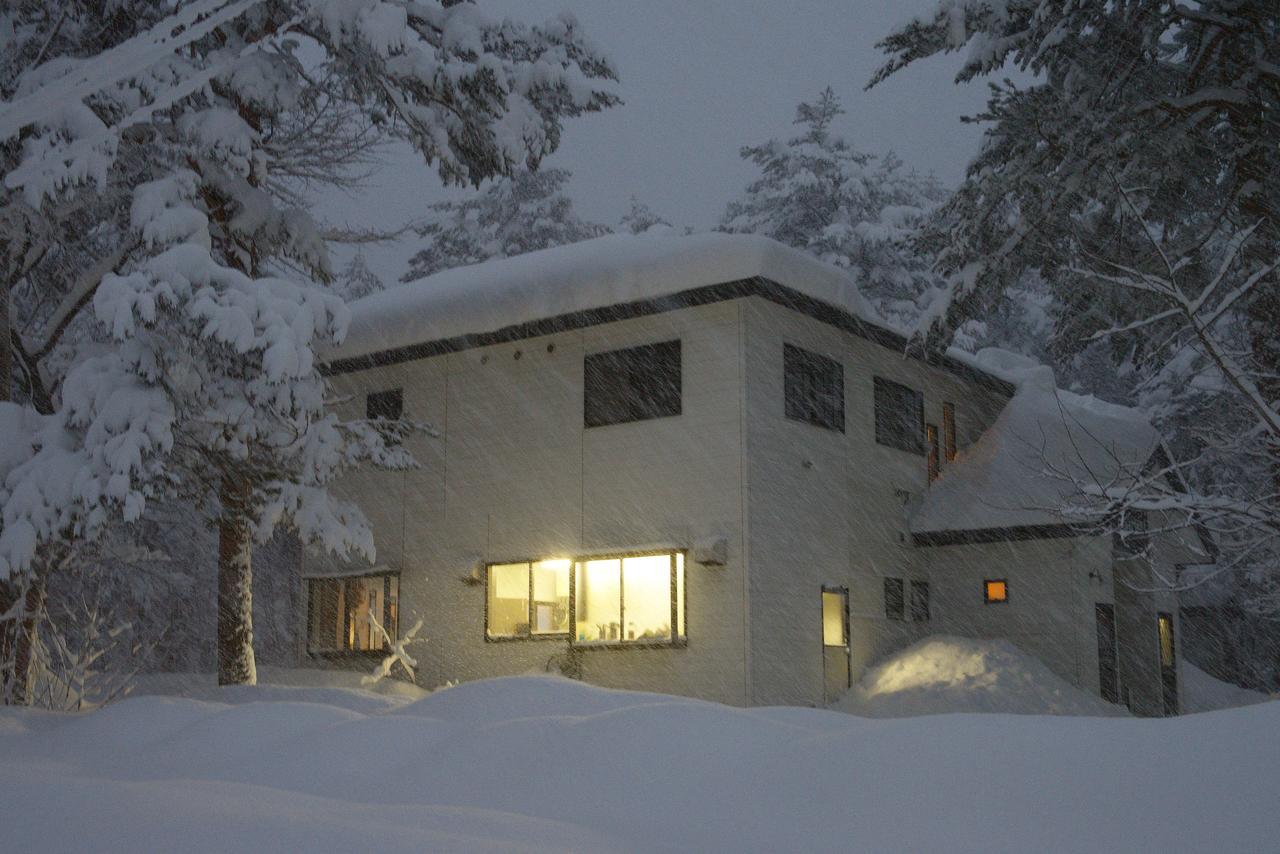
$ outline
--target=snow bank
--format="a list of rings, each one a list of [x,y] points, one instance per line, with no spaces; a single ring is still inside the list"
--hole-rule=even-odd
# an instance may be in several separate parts
[[[1081,489],[1124,490],[1159,446],[1160,436],[1140,411],[1056,388],[1052,371],[1021,356],[993,349],[968,358],[972,365],[1014,383],[1017,391],[990,429],[941,472],[911,519],[911,531],[918,533],[1081,522],[1088,520],[1092,503]]]
[[[1181,664],[1180,672],[1181,680],[1181,707],[1184,715],[1253,705],[1275,699],[1264,693],[1247,689],[1219,680],[1184,660]]]
[[[366,671],[281,668],[261,665],[257,670],[259,684],[255,686],[218,687],[214,673],[158,673],[139,675],[131,692],[132,696],[170,696],[232,704],[250,702],[281,701],[321,703],[364,713],[385,712],[425,697],[429,692],[413,684],[396,679],[383,679],[370,685],[363,684],[361,679],[374,669],[372,660]]]
[[[808,708],[739,709],[679,698],[604,690],[550,676],[465,683],[388,713],[362,713],[334,705],[273,700],[241,704],[140,696],[83,716],[0,709],[0,797],[6,805],[4,848],[15,851],[68,850],[546,851],[1019,850],[1088,851],[1269,851],[1280,834],[1274,794],[1280,787],[1280,703],[1161,721],[978,714],[879,721]]]
[[[832,709],[875,718],[974,712],[992,712],[1018,714],[1120,716],[1128,715],[1124,709],[1079,690],[1050,671],[1041,661],[1005,641],[936,636],[925,639],[877,664]]]
[[[347,358],[419,343],[492,332],[516,324],[574,312],[671,295],[697,287],[763,276],[878,325],[885,325],[846,273],[805,253],[761,236],[712,233],[683,236],[646,233],[638,235],[617,234],[450,270],[352,302],[352,320],[345,342],[323,354],[327,360]]]

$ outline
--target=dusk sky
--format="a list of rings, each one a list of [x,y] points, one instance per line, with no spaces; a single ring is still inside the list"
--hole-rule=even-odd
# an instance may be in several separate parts
[[[625,4],[603,0],[493,0],[485,9],[536,23],[569,10],[619,70],[623,106],[566,122],[563,146],[546,164],[572,170],[571,194],[584,218],[616,224],[633,195],[678,225],[703,229],[715,226],[727,201],[754,177],[753,167],[738,156],[740,146],[792,135],[795,106],[830,84],[841,98],[846,112],[838,129],[856,146],[873,154],[893,149],[908,165],[937,175],[948,187],[957,183],[978,145],[981,131],[959,119],[980,109],[985,99],[985,83],[955,86],[959,54],[914,65],[869,92],[862,88],[884,58],[873,45],[896,25],[930,6],[926,0],[884,3],[861,0],[701,0],[696,4],[675,0]],[[437,177],[407,150],[390,153],[387,164],[356,197],[326,197],[321,210],[328,220],[358,227],[391,227],[419,216],[427,203],[446,197]],[[382,276],[397,278],[415,247],[412,239],[390,246],[365,249],[371,267]]]

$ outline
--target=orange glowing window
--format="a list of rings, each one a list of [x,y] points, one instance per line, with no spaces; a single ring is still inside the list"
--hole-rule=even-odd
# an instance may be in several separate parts
[[[1004,603],[1008,601],[1008,584],[1006,580],[1002,579],[990,579],[984,581],[984,601],[989,604],[992,603]]]

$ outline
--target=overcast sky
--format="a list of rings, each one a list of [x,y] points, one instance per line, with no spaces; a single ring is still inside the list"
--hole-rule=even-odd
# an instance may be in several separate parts
[[[574,172],[571,193],[583,217],[610,224],[618,222],[632,194],[674,223],[702,229],[714,226],[729,199],[752,179],[754,170],[737,155],[741,145],[792,135],[795,106],[831,84],[847,109],[839,130],[859,148],[876,154],[892,148],[905,162],[954,186],[977,147],[980,131],[959,118],[975,112],[985,100],[985,84],[957,87],[953,81],[960,57],[942,57],[909,69],[867,93],[862,88],[882,59],[873,44],[902,20],[933,6],[933,0],[747,0],[483,0],[485,10],[537,22],[567,10],[618,68],[624,106],[567,122],[560,151],[546,162]],[[357,198],[327,197],[321,204],[321,216],[331,221],[387,228],[420,215],[426,204],[444,197],[438,178],[406,151],[392,151],[387,164]],[[403,271],[411,245],[366,250],[374,271],[391,278]]]

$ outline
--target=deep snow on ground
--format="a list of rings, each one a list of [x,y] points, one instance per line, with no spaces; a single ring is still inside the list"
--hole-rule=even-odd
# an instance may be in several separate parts
[[[1181,709],[1184,714],[1190,714],[1251,705],[1266,702],[1272,698],[1266,694],[1221,681],[1206,673],[1188,662],[1183,661],[1181,668]]]
[[[1128,713],[1122,708],[1080,690],[1051,672],[1041,661],[1003,640],[985,640],[939,635],[926,638],[876,664],[832,709],[869,717],[896,717],[961,712],[990,712],[1024,714],[1121,716]]]
[[[5,802],[4,850],[621,851],[647,850],[1252,851],[1273,849],[1279,836],[1280,702],[1165,720],[989,714],[874,720],[829,711],[791,708],[739,709],[681,698],[606,690],[556,677],[530,676],[469,683],[414,700],[373,695],[387,706],[376,713],[352,710],[349,690],[307,689],[308,702],[279,699],[280,688],[239,689],[230,703],[160,696],[136,696],[93,713],[65,715],[10,709],[0,711],[0,801]]]

